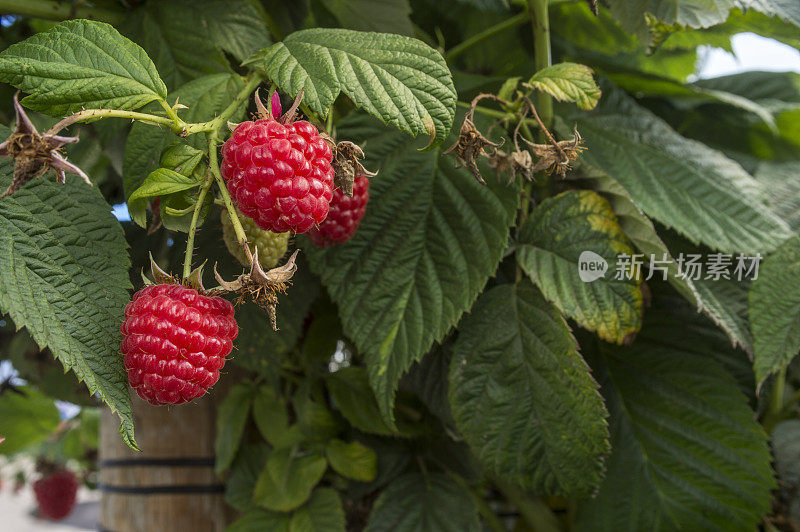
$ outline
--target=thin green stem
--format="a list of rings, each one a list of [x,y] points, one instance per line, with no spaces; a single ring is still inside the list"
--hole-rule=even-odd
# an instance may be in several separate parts
[[[506,528],[493,510],[489,506],[485,499],[460,476],[454,474],[449,476],[469,495],[489,529],[495,532],[507,532]]]
[[[192,124],[187,125],[187,133],[190,134],[200,132],[215,132],[225,125],[227,121],[253,92],[263,79],[259,73],[253,72],[245,80],[245,85],[235,97],[231,103],[214,119],[207,122]]]
[[[560,532],[562,528],[558,520],[547,505],[539,498],[528,494],[520,488],[497,477],[493,477],[491,481],[518,510],[521,516],[530,527],[537,532]]]
[[[0,0],[0,12],[50,20],[60,20],[82,18],[105,22],[115,25],[125,20],[125,12],[83,5],[78,5],[60,0]]]
[[[534,45],[534,60],[536,71],[552,66],[548,7],[548,0],[529,0],[528,4],[533,33]],[[538,113],[544,124],[548,127],[552,126],[553,114],[552,96],[540,91],[537,97],[537,107]]]
[[[777,374],[772,388],[768,407],[763,419],[762,424],[767,433],[771,433],[775,426],[782,418],[781,414],[783,413],[784,405],[785,386],[786,378],[786,367],[783,367]]]
[[[194,241],[200,212],[207,193],[213,181],[213,177],[211,173],[207,173],[206,179],[200,190],[194,209],[187,238],[187,242],[185,254],[185,258],[183,268],[183,279],[188,278],[191,272],[192,259],[194,247]]]
[[[216,131],[209,134],[209,163],[210,169],[217,183],[224,204],[228,214],[238,242],[245,252],[248,258],[248,262],[252,263],[253,258],[247,242],[247,237],[242,226],[235,208],[219,169],[216,144],[219,139]]]
[[[272,36],[274,41],[279,41],[283,40],[284,36],[283,32],[280,27],[270,13],[265,9],[262,14],[262,17],[266,25],[268,30]]]
[[[166,126],[174,130],[174,122],[169,118],[138,112],[107,109],[88,109],[73,114],[59,121],[48,130],[44,135],[54,135],[70,125],[79,122],[104,118],[125,118],[133,120],[138,120]]]
[[[173,126],[172,129],[180,136],[184,136],[188,135],[187,125],[177,114],[176,110],[169,106],[169,104],[164,100],[158,100],[159,103],[165,111],[167,115],[172,122]]]
[[[465,52],[489,38],[508,29],[524,24],[528,19],[528,13],[522,12],[493,26],[486,29],[472,36],[446,51],[444,55],[445,60],[450,63]]]

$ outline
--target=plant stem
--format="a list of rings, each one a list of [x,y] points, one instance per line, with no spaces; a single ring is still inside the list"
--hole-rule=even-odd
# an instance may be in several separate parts
[[[187,125],[187,133],[190,134],[200,132],[215,132],[226,124],[227,121],[253,92],[262,81],[261,74],[254,72],[249,74],[245,80],[245,85],[235,97],[231,103],[214,119],[207,122],[192,124]]]
[[[50,20],[61,20],[79,18],[85,18],[109,23],[115,25],[121,23],[125,18],[125,12],[93,7],[77,5],[64,1],[50,0],[0,0],[0,12]]]
[[[516,506],[522,517],[529,526],[538,532],[559,532],[562,528],[557,519],[548,506],[540,498],[529,495],[520,488],[501,479],[496,477],[492,477],[491,481],[504,495],[509,501]]]
[[[263,9],[262,17],[268,30],[273,38],[274,41],[279,41],[284,39],[284,35],[280,27],[270,13],[265,9]]]
[[[528,0],[528,5],[533,34],[534,44],[534,56],[535,68],[537,72],[547,67],[551,66],[551,54],[549,20],[548,7],[548,0]],[[547,94],[540,91],[537,96],[537,111],[542,120],[547,127],[552,126],[553,114],[553,109],[552,98]]]
[[[786,377],[786,367],[783,367],[776,376],[771,392],[768,408],[763,418],[762,425],[767,433],[771,433],[775,426],[782,418],[784,406],[785,385]]]
[[[243,249],[248,259],[248,262],[252,264],[253,256],[247,244],[247,237],[242,226],[237,213],[219,169],[216,144],[218,140],[217,130],[209,136],[209,161],[210,169],[217,183],[222,199],[227,211],[236,235],[237,241]]]
[[[191,272],[192,258],[194,247],[194,240],[196,232],[199,215],[207,193],[213,181],[213,177],[211,173],[207,173],[206,179],[200,190],[194,209],[188,234],[183,269],[183,279],[188,278]]]
[[[507,532],[501,521],[495,513],[489,506],[485,500],[476,490],[469,486],[465,479],[455,474],[448,475],[467,493],[478,509],[487,526],[494,532]]]
[[[524,24],[528,19],[528,14],[523,11],[516,15],[478,33],[472,36],[455,46],[445,52],[444,57],[447,63],[452,63],[455,59],[468,50],[487,39],[505,30]]]
[[[44,135],[54,135],[63,129],[75,123],[93,119],[104,118],[127,118],[133,120],[138,120],[160,125],[164,125],[175,131],[175,124],[170,118],[137,112],[107,109],[88,109],[73,114],[59,121],[48,130]]]
[[[172,129],[180,136],[184,136],[188,135],[187,124],[181,119],[179,117],[174,109],[164,100],[159,99],[159,102],[162,107],[171,121],[173,125]]]

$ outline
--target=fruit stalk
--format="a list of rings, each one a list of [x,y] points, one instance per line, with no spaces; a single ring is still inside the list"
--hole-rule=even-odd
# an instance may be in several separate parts
[[[199,215],[207,193],[213,181],[213,175],[209,172],[206,177],[206,179],[199,192],[197,200],[195,204],[188,234],[183,269],[183,279],[188,278],[191,272],[192,258],[194,247],[194,240],[196,232]]]
[[[218,136],[216,131],[210,135],[209,142],[209,155],[210,169],[213,176],[217,183],[224,204],[227,211],[238,242],[243,249],[248,259],[248,263],[252,264],[252,254],[248,246],[247,237],[241,224],[226,185],[220,173],[217,152],[217,144]]]

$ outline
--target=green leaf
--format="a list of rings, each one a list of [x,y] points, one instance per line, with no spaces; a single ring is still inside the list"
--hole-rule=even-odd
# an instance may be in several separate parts
[[[351,366],[329,374],[326,378],[326,385],[337,407],[346,420],[354,427],[364,432],[382,435],[390,435],[394,433],[382,416],[375,396],[370,385],[366,370],[359,367]]]
[[[215,471],[219,474],[228,469],[235,457],[243,436],[246,422],[249,414],[255,390],[250,383],[240,383],[233,387],[219,406],[217,414],[217,432],[215,444],[215,452],[216,458]]]
[[[49,31],[38,33],[21,42],[11,45],[0,54],[0,81],[6,82],[30,94],[21,101],[27,107],[56,116],[77,112],[84,108],[136,109],[154,100],[165,100],[167,90],[153,63],[141,47],[120,35],[118,31],[108,24],[86,20],[71,20],[59,23]]]
[[[226,532],[262,532],[266,531],[273,532],[290,532],[290,518],[288,515],[259,509],[249,511],[226,528]]]
[[[157,197],[200,187],[205,179],[194,176],[186,176],[166,168],[160,168],[150,173],[140,187],[133,191],[128,200],[128,208],[133,220],[139,225],[144,228],[147,224],[145,211],[148,198]]]
[[[481,530],[477,510],[466,492],[446,475],[439,473],[424,475],[420,473],[409,473],[393,481],[383,492],[374,504],[366,532],[477,532]]]
[[[327,444],[325,448],[326,455],[331,466],[335,471],[344,477],[363,482],[370,482],[376,477],[377,471],[377,457],[374,451],[367,447],[357,441],[346,443],[338,439],[332,439]]]
[[[800,162],[778,162],[764,161],[759,164],[754,175],[755,179],[764,186],[772,211],[787,223],[793,232],[800,233],[800,178]]]
[[[695,246],[671,232],[664,231],[664,238],[674,256],[683,261],[682,267],[687,276],[695,275],[700,277],[691,281],[696,293],[694,299],[686,298],[727,334],[734,346],[740,346],[752,356],[753,348],[753,341],[748,320],[747,297],[750,276],[744,276],[744,270],[737,275],[736,270],[739,264],[738,256],[731,256],[730,279],[721,277],[716,280],[708,277],[708,269],[701,275],[694,274],[688,265],[693,255],[703,261],[708,262],[712,253],[708,248]],[[743,256],[745,267],[751,267],[750,258]]]
[[[410,18],[411,8],[408,0],[321,0],[321,4],[334,15],[342,27],[353,30],[393,33],[412,36],[415,34]]]
[[[127,376],[119,352],[121,337],[119,330],[124,307],[129,300],[130,281],[128,274],[130,263],[122,230],[99,191],[75,179],[68,179],[64,186],[45,179],[30,182],[15,194],[0,201],[0,272],[0,310],[8,314],[17,327],[25,327],[41,349],[49,348],[66,370],[73,370],[78,380],[85,382],[91,394],[97,394],[122,419],[121,434],[126,445],[135,446]],[[3,158],[0,162],[0,189],[9,185],[12,171],[10,158]],[[10,132],[2,126],[0,136],[5,138]]]
[[[309,501],[292,515],[289,527],[290,532],[345,532],[345,515],[339,495],[333,488],[321,488],[314,491]]]
[[[583,172],[577,175],[573,174],[567,177],[579,182],[583,188],[587,188],[595,191],[602,195],[609,203],[618,221],[620,228],[641,254],[648,260],[651,255],[658,260],[667,259],[667,280],[675,288],[689,301],[697,306],[699,296],[692,280],[680,275],[680,270],[669,250],[658,234],[652,222],[633,201],[628,193],[618,182],[602,172],[587,165],[583,165]]]
[[[686,26],[694,28],[706,28],[725,21],[732,6],[731,0],[702,0],[689,2],[682,0],[609,0],[608,4],[612,13],[620,22],[624,29],[635,34],[646,44],[652,42],[651,26],[653,22],[647,19],[653,16],[658,22],[668,25]]]
[[[800,26],[800,5],[790,0],[734,0],[734,5],[744,10],[754,10],[769,16],[774,16],[791,23],[796,26]]]
[[[59,412],[53,400],[30,386],[21,386],[11,390],[5,390],[0,401],[0,437],[5,438],[0,445],[0,454],[10,455],[39,443],[43,441],[56,432],[60,421]]]
[[[611,414],[612,454],[607,464],[607,475],[596,497],[581,502],[577,519],[577,530],[603,531],[634,530],[753,530],[770,507],[770,489],[774,486],[766,437],[733,378],[713,359],[722,346],[716,330],[698,326],[706,320],[689,309],[676,313],[676,305],[667,302],[648,312],[645,325],[630,348],[600,345],[601,356],[592,362]]]
[[[758,278],[753,281],[749,295],[749,314],[754,340],[754,367],[757,381],[759,385],[771,374],[786,366],[800,350],[800,235],[788,240],[771,255],[766,258],[760,266]]]
[[[253,501],[254,488],[260,473],[265,466],[270,450],[266,443],[243,444],[230,468],[230,472],[225,484],[225,502],[241,512],[245,512],[256,508]]]
[[[166,147],[162,153],[161,160],[161,165],[165,168],[176,172],[187,177],[191,176],[202,160],[205,152],[187,144],[180,142],[176,142]]]
[[[327,467],[325,458],[316,454],[299,455],[291,447],[272,451],[266,465],[259,477],[255,489],[254,500],[257,504],[271,510],[285,512],[290,511],[298,507],[308,500],[314,487],[321,479]]]
[[[348,139],[364,133],[369,136],[368,162],[381,169],[381,177],[371,185],[369,207],[354,237],[344,244],[323,250],[307,249],[312,267],[319,275],[339,309],[344,331],[366,357],[370,380],[383,416],[391,420],[394,391],[402,374],[454,325],[475,299],[500,261],[516,211],[518,187],[494,184],[481,186],[468,171],[454,169],[450,160],[439,161],[439,153],[418,154],[412,144],[397,133],[366,126],[362,120],[362,130],[339,128],[340,134]]]
[[[153,60],[171,90],[190,80],[206,75],[230,71],[230,65],[222,51],[230,53],[239,61],[243,61],[255,51],[268,46],[271,42],[262,17],[254,3],[246,0],[173,0],[169,2],[150,2],[132,12],[122,26],[122,31],[141,44]]]
[[[649,216],[675,229],[695,243],[700,242],[714,249],[728,253],[766,251],[773,249],[789,235],[787,225],[768,210],[759,184],[737,164],[720,153],[698,142],[681,137],[664,122],[617,90],[608,91],[599,111],[578,120],[578,128],[590,147],[582,156],[583,160],[600,169],[619,182],[628,192],[635,203]]]
[[[544,68],[533,75],[527,83],[536,89],[549,94],[559,101],[576,103],[580,109],[589,110],[594,108],[599,100],[601,92],[593,77],[593,70],[585,65],[567,62]]]
[[[530,216],[518,233],[518,264],[542,291],[546,298],[584,327],[597,332],[600,337],[611,342],[621,343],[641,327],[642,298],[637,279],[624,275],[619,280],[614,269],[620,254],[632,255],[634,250],[620,227],[608,202],[596,193],[589,191],[568,191],[554,197],[546,199],[532,211]],[[585,269],[589,263],[605,264],[603,271]]]
[[[187,122],[201,122],[211,119],[229,105],[243,86],[242,77],[232,74],[218,74],[201,78],[184,85],[169,95],[170,102],[176,99],[190,108],[181,113],[181,118]],[[170,131],[139,122],[132,126],[126,142],[123,164],[123,188],[127,199],[144,181],[151,172],[160,166],[160,159],[163,149],[176,138]],[[207,148],[207,141],[203,135],[191,135],[184,141],[198,150]],[[238,121],[244,117],[245,106],[243,101],[243,105],[229,120]]]
[[[470,314],[460,324],[460,333],[454,346],[450,372],[450,400],[457,426],[480,461],[497,475],[540,494],[587,495],[602,481],[604,457],[610,452],[606,419],[607,413],[595,382],[563,317],[527,281],[519,285],[500,285],[481,296]]]
[[[253,417],[256,425],[264,438],[273,446],[278,446],[278,442],[284,437],[289,425],[285,402],[278,395],[273,387],[269,384],[263,384],[258,389],[253,400]]]
[[[263,55],[263,64],[267,75],[280,89],[293,95],[305,90],[304,102],[313,111],[324,117],[340,92],[348,96],[357,107],[363,109],[383,122],[413,136],[426,133],[431,139],[430,147],[441,144],[449,134],[454,118],[456,102],[456,95],[450,71],[440,53],[417,39],[393,34],[359,32],[342,29],[316,28],[296,32],[267,49]]]
[[[306,394],[299,394],[294,397],[293,405],[297,414],[297,422],[302,434],[307,440],[315,442],[324,442],[335,436],[341,432],[343,425],[324,404],[311,398]]]
[[[779,481],[779,491],[776,495],[776,498],[780,497],[781,502],[788,502],[788,517],[796,521],[800,515],[800,419],[790,419],[781,422],[775,427],[772,433],[772,446],[775,458],[775,468]]]

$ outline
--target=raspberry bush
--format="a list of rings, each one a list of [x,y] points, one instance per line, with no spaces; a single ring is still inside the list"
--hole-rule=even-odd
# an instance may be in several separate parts
[[[235,0],[103,2],[1,1],[0,102],[0,422],[0,482],[35,491],[42,517],[61,518],[73,506],[78,483],[113,490],[96,472],[100,408],[117,413],[121,442],[135,450],[148,414],[183,420],[195,402],[216,407],[215,472],[234,511],[229,530],[507,531],[512,530],[793,530],[797,528],[800,316],[800,150],[798,74],[752,71],[708,79],[696,65],[708,46],[730,47],[734,35],[748,30],[797,49],[800,8],[788,1],[492,1]],[[62,420],[65,402],[80,414]],[[15,464],[39,463],[34,475]]]

